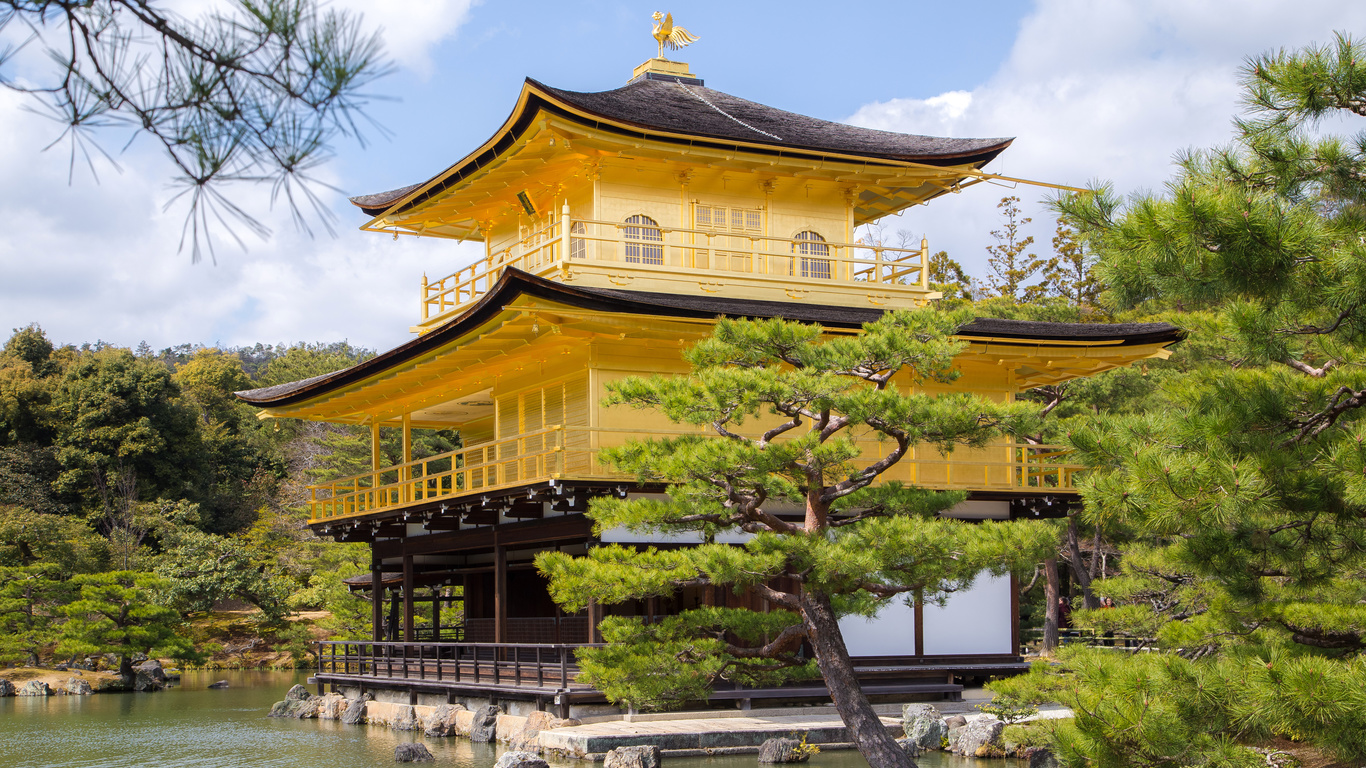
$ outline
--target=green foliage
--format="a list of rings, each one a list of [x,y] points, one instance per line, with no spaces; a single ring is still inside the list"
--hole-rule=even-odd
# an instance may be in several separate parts
[[[1047,288],[1045,283],[1028,283],[1048,266],[1049,262],[1028,251],[1034,242],[1033,236],[1022,236],[1021,228],[1029,224],[1033,219],[1027,217],[1020,219],[1019,198],[1015,196],[1002,197],[997,206],[1005,220],[1000,229],[991,231],[992,237],[997,241],[996,245],[987,247],[991,290],[998,296],[1013,300],[1020,299],[1029,302],[1045,297]]]
[[[123,658],[121,672],[127,674],[128,659],[138,653],[172,656],[191,656],[194,652],[193,644],[180,633],[181,615],[164,604],[171,584],[155,574],[127,571],[75,576],[72,582],[79,592],[79,598],[61,608],[66,617],[57,652],[70,655],[117,654]]]
[[[1008,724],[1013,724],[1038,715],[1038,707],[1030,702],[1017,699],[1012,696],[1004,694],[998,694],[989,702],[977,705],[977,709],[987,714],[991,715]]]
[[[240,542],[191,529],[177,531],[163,542],[163,553],[156,559],[155,572],[167,580],[166,602],[184,612],[207,612],[219,601],[238,598],[259,608],[265,621],[274,622],[282,619],[287,609],[286,602],[293,587],[288,582],[272,574],[271,564]]]
[[[13,567],[0,565],[0,662],[31,662],[38,657],[38,652],[54,639],[57,616],[61,606],[70,599],[70,587],[57,578],[57,569],[50,564]]]

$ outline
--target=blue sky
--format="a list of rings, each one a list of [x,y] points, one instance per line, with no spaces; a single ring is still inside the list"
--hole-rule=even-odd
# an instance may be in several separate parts
[[[1334,29],[1366,34],[1366,4],[1332,0],[1039,0],[1032,2],[763,3],[697,2],[682,6],[596,0],[580,3],[333,0],[385,28],[398,69],[378,84],[371,114],[388,132],[371,132],[369,145],[341,144],[325,176],[346,195],[379,191],[426,179],[489,137],[510,111],[524,76],[572,90],[603,90],[624,84],[634,66],[654,54],[649,15],[667,9],[701,41],[676,55],[717,90],[812,116],[897,131],[954,136],[1017,136],[1016,144],[989,170],[1071,185],[1106,178],[1124,191],[1162,186],[1175,151],[1225,142],[1237,104],[1236,71],[1244,57],[1272,47],[1329,41]],[[328,198],[340,221],[338,237],[310,239],[293,229],[283,211],[268,209],[268,189],[239,188],[232,193],[273,227],[272,239],[219,248],[217,263],[194,264],[177,248],[184,210],[171,205],[167,165],[145,141],[119,154],[120,172],[101,162],[98,183],[85,171],[68,184],[66,156],[62,150],[42,151],[59,129],[26,109],[22,96],[0,92],[0,186],[0,213],[8,224],[0,238],[0,329],[40,322],[58,342],[245,344],[344,339],[378,349],[403,343],[416,316],[420,274],[447,275],[481,249],[432,240],[390,239],[354,229],[365,219],[338,194]],[[1041,254],[1048,251],[1053,226],[1037,188],[1010,189],[981,185],[884,223],[923,236],[981,275],[1000,196],[1021,195]],[[167,4],[190,16],[224,0],[178,0]],[[111,134],[104,144],[118,150],[127,136]]]

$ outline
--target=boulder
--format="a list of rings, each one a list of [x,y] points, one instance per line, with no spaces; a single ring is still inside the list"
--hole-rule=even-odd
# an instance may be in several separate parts
[[[435,738],[441,738],[454,736],[458,734],[457,723],[457,713],[466,709],[460,704],[444,704],[436,707],[432,714],[428,717],[424,731],[424,735]]]
[[[94,692],[89,682],[80,677],[70,677],[61,692],[68,695],[90,695]]]
[[[317,703],[317,715],[318,719],[335,720],[340,720],[348,707],[349,701],[339,693],[331,692],[314,699]]]
[[[20,687],[15,695],[20,696],[49,696],[54,694],[50,688],[47,683],[39,680],[32,680]]]
[[[955,754],[972,757],[1004,756],[1004,751],[1001,738],[1004,728],[1004,722],[992,717],[972,719],[962,728],[956,730],[949,747]]]
[[[509,751],[502,754],[497,761],[494,768],[548,768],[548,763],[536,754],[523,751]]]
[[[16,696],[16,689],[13,683],[7,679],[0,678],[0,697]]]
[[[485,743],[493,742],[496,737],[496,724],[500,709],[493,705],[486,705],[473,711],[473,714],[469,736],[472,742]]]
[[[551,730],[557,728],[581,724],[576,720],[570,720],[559,718],[548,712],[538,711],[532,713],[525,718],[525,722],[519,730],[507,736],[506,740],[510,750],[540,752],[539,734],[543,730]],[[499,737],[504,738],[500,732]]]
[[[228,680],[221,680],[213,683],[207,686],[208,689],[228,689],[230,685]]]
[[[350,701],[346,709],[340,718],[342,723],[352,725],[366,723],[366,710],[367,702],[364,698],[350,699]]]
[[[394,758],[395,762],[430,762],[434,761],[434,757],[425,745],[419,742],[403,743],[396,746]]]
[[[422,730],[422,726],[413,706],[409,705],[396,705],[390,724],[393,731],[418,731]]]
[[[909,757],[914,758],[919,756],[922,751],[914,739],[904,737],[896,740],[897,743],[907,755]]]
[[[153,660],[146,660],[134,666],[135,677],[133,683],[133,690],[141,692],[159,691],[165,688],[167,677],[159,661]]]
[[[275,703],[268,714],[269,717],[290,718],[304,719],[317,717],[321,701],[312,697],[302,685],[295,685],[288,692],[285,700]]]
[[[771,764],[805,762],[809,760],[810,754],[800,750],[801,742],[795,739],[780,738],[770,738],[761,744],[758,753],[758,762]]]
[[[939,710],[931,704],[916,703],[903,705],[903,726],[905,737],[913,741],[921,751],[942,749],[942,739],[947,735],[943,717]]]
[[[661,761],[661,755],[660,748],[656,745],[644,745],[640,746],[628,746],[615,748],[606,753],[603,768],[659,768]]]

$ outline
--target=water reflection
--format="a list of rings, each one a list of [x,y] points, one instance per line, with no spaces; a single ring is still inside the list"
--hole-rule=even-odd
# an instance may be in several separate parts
[[[14,697],[0,698],[0,767],[49,768],[275,768],[392,768],[394,747],[400,742],[422,739],[421,734],[399,733],[378,727],[348,726],[336,721],[268,719],[264,713],[292,684],[304,682],[306,675],[284,672],[216,672],[186,672],[180,686],[157,694],[99,694],[91,696]],[[500,749],[459,739],[423,739],[436,758],[436,765],[457,768],[491,768]],[[666,759],[668,768],[757,768],[753,754],[712,758]],[[917,761],[926,768],[1017,768],[1017,761],[972,761],[935,753]],[[812,768],[865,768],[866,762],[854,751],[827,751],[812,759]],[[207,684],[227,678],[230,689],[208,691]],[[591,764],[573,762],[563,768],[591,768]]]

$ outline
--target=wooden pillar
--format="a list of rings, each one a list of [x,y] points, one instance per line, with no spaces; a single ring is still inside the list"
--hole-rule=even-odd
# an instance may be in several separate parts
[[[494,601],[495,643],[510,643],[508,629],[508,611],[507,554],[506,548],[500,544],[496,544],[494,550],[495,557],[494,570]]]
[[[405,483],[402,498],[404,502],[413,501],[412,485],[406,483],[413,478],[412,468],[405,465],[412,461],[412,439],[411,414],[406,412],[402,415],[402,462],[405,466],[400,473],[399,481]]]
[[[918,591],[915,596],[914,609],[914,654],[917,656],[924,656],[924,612],[923,595]]]
[[[602,605],[597,600],[590,600],[587,607],[588,633],[588,643],[602,643],[602,636],[598,626],[603,617]]]
[[[438,587],[432,600],[432,619],[433,641],[440,641],[441,613],[441,606],[443,598],[442,593],[442,589]]]
[[[404,554],[403,559],[403,638],[404,642],[411,642],[415,641],[414,624],[414,571],[413,556]]]
[[[384,591],[382,577],[382,564],[375,560],[372,564],[371,596],[372,600],[372,637],[374,641],[384,641]]]
[[[371,457],[372,471],[378,471],[382,465],[382,449],[380,437],[380,428],[377,416],[372,416],[370,422],[371,444]]]
[[[1011,606],[1011,655],[1021,654],[1020,617],[1020,603],[1019,582],[1016,574],[1012,572],[1010,576]]]

